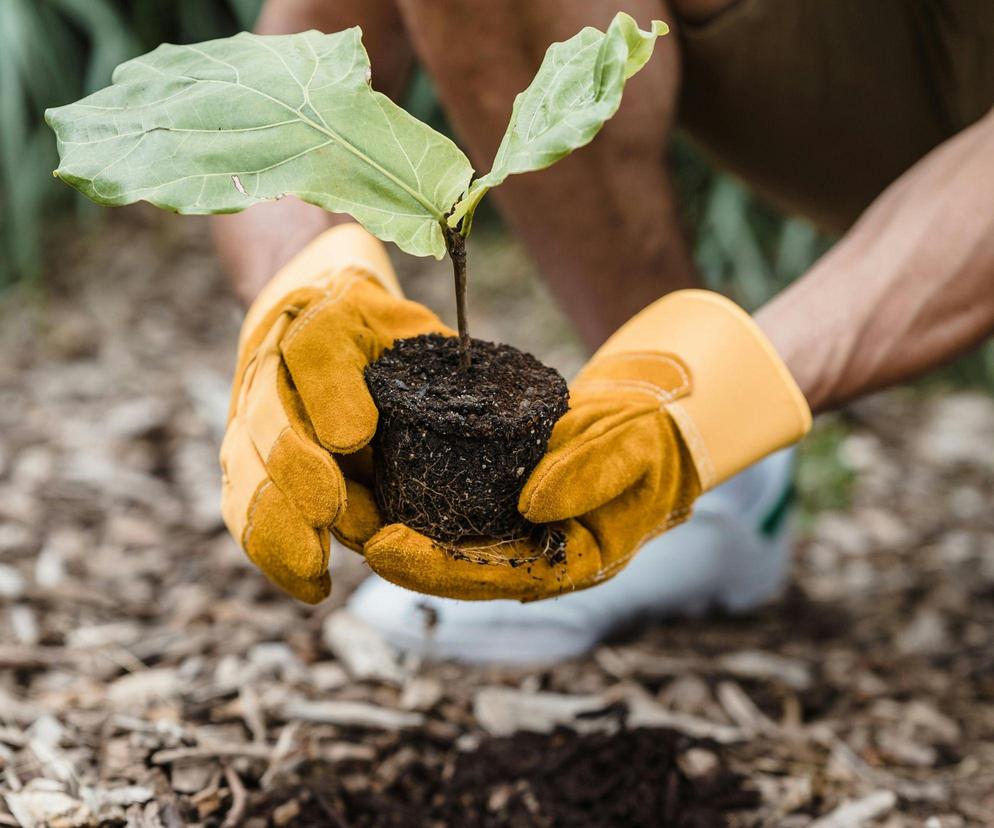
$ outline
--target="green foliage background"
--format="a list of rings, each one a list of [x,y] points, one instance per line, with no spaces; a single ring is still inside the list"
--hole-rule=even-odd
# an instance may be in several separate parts
[[[163,41],[192,42],[226,35],[251,27],[263,0],[0,0],[0,288],[18,278],[37,279],[42,266],[41,245],[46,220],[73,206],[84,215],[92,210],[50,176],[57,163],[54,136],[42,119],[45,108],[69,103],[107,84],[117,63],[150,50]]]

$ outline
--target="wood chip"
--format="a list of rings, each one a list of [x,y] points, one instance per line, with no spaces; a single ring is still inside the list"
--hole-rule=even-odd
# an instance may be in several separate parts
[[[719,683],[716,695],[725,712],[732,721],[750,735],[765,734],[774,734],[778,732],[778,726],[761,712],[752,700],[738,684],[726,681]]]
[[[719,768],[719,760],[716,754],[711,751],[700,748],[691,748],[683,753],[678,760],[682,770],[690,779],[700,779],[708,777]]]
[[[420,726],[424,721],[424,716],[418,713],[389,709],[362,702],[333,700],[325,701],[313,701],[301,698],[291,698],[283,704],[278,713],[285,720],[299,719],[304,721],[387,730],[395,730]]]
[[[46,668],[60,666],[73,666],[79,663],[81,659],[81,654],[59,647],[14,645],[0,644],[0,669]]]
[[[894,808],[897,802],[897,797],[892,791],[884,790],[879,790],[857,800],[851,800],[844,803],[825,816],[811,822],[808,828],[858,828],[865,825],[871,820],[884,815]]]
[[[677,676],[699,671],[706,666],[703,660],[695,658],[676,657],[636,647],[599,647],[594,654],[595,661],[609,674],[622,679],[636,676],[658,678],[670,676]]]
[[[378,632],[346,610],[338,610],[327,618],[323,626],[323,637],[326,644],[344,666],[354,680],[374,680],[399,685],[403,683],[405,674],[399,663],[397,653],[386,642]]]
[[[404,685],[399,702],[400,707],[406,710],[426,711],[432,707],[443,697],[444,689],[440,681],[432,678],[415,676],[409,679]]]
[[[797,691],[804,691],[810,688],[812,681],[811,671],[805,662],[758,650],[744,650],[722,656],[717,662],[719,668],[739,678],[766,679],[780,682]]]
[[[292,824],[300,814],[301,808],[299,800],[292,799],[273,809],[272,819],[274,824],[281,827]]]
[[[557,725],[577,726],[577,716],[605,708],[607,704],[601,696],[574,696],[550,693],[529,693],[507,687],[487,687],[476,692],[473,705],[474,715],[480,726],[493,735],[504,736],[520,731],[551,732]]]
[[[232,803],[221,828],[235,828],[242,824],[246,806],[247,798],[245,788],[239,776],[229,765],[224,765],[224,776],[232,795]]]
[[[94,814],[84,803],[68,794],[60,784],[48,780],[36,779],[18,793],[11,792],[4,794],[4,800],[10,812],[23,828],[43,828],[50,825],[56,825],[72,828],[93,824]]]
[[[107,687],[107,698],[113,707],[120,710],[141,709],[154,701],[168,704],[179,692],[182,686],[182,680],[175,670],[167,668],[157,668],[129,674],[121,677]]]
[[[205,745],[194,747],[184,747],[157,751],[150,757],[153,764],[167,764],[178,761],[189,760],[215,759],[229,757],[243,757],[265,759],[270,759],[272,752],[272,747],[248,743],[230,744]]]
[[[209,760],[196,758],[184,760],[173,760],[170,775],[171,786],[176,792],[190,794],[202,790],[207,786],[217,769],[216,765]]]
[[[668,710],[653,700],[646,693],[629,690],[626,694],[629,712],[625,723],[631,727],[656,727],[669,728],[695,738],[711,739],[721,744],[729,744],[748,740],[749,734],[740,728],[716,723],[697,717]]]

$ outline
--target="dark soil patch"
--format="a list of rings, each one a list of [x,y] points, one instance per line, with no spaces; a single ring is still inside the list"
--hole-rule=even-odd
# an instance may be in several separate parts
[[[637,729],[611,734],[582,735],[563,729],[549,735],[522,732],[509,737],[487,739],[472,753],[440,748],[426,740],[416,749],[404,748],[376,763],[354,763],[350,768],[313,764],[302,789],[274,792],[252,804],[262,813],[269,811],[271,798],[296,798],[302,807],[296,825],[347,825],[356,828],[378,828],[422,825],[455,826],[462,828],[531,828],[535,826],[601,826],[693,828],[715,828],[726,824],[730,812],[757,806],[758,795],[744,788],[744,779],[722,767],[699,779],[690,779],[681,769],[676,759],[695,742],[673,731],[657,729]]]
[[[457,339],[433,334],[398,341],[366,370],[366,379],[380,414],[379,427],[373,443],[377,502],[389,522],[401,522],[439,541],[454,541],[469,537],[510,538],[525,535],[531,528],[516,509],[520,490],[547,447],[552,428],[568,407],[568,387],[559,372],[509,345],[472,340],[472,367],[460,369]]]

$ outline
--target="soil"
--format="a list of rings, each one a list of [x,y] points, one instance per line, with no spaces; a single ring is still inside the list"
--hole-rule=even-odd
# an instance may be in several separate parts
[[[692,779],[681,769],[678,757],[694,743],[685,736],[666,729],[643,729],[583,735],[561,727],[551,734],[520,732],[508,737],[484,739],[472,752],[424,741],[408,759],[401,773],[379,785],[350,786],[350,777],[376,777],[370,763],[354,762],[348,769],[315,762],[301,774],[307,783],[292,793],[302,805],[295,825],[347,825],[356,828],[427,825],[469,828],[531,828],[535,826],[654,828],[712,828],[726,824],[728,813],[754,807],[760,802],[757,792],[746,789],[744,777],[717,765],[709,774]],[[274,804],[261,799],[256,802],[257,813],[268,813]]]
[[[373,444],[376,499],[389,522],[401,522],[439,541],[456,541],[467,537],[510,538],[526,535],[532,528],[517,510],[520,489],[546,450],[552,428],[568,407],[568,390],[563,376],[531,355],[504,344],[472,339],[470,368],[460,368],[457,338],[429,334],[398,341],[366,370],[366,379],[381,416]]]

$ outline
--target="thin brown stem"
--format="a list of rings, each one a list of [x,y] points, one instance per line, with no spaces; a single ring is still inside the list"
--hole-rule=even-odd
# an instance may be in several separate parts
[[[453,264],[454,284],[455,289],[459,343],[460,367],[467,370],[471,365],[470,340],[468,329],[466,310],[466,258],[465,239],[457,229],[443,227],[445,237],[446,247]]]

